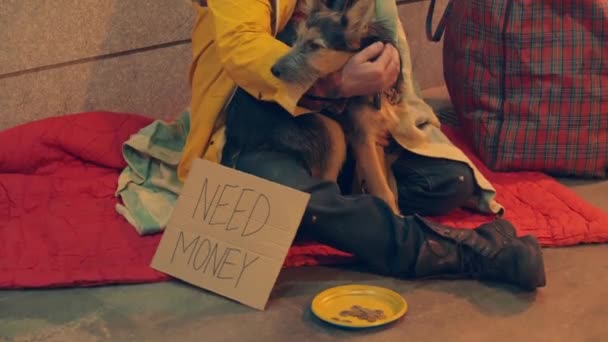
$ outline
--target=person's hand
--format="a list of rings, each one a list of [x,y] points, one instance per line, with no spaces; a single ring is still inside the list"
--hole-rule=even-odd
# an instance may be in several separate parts
[[[390,44],[385,44],[378,42],[371,45],[354,55],[347,63],[342,70],[341,75],[340,89],[339,92],[342,97],[347,97],[369,95],[383,91],[390,88],[397,80],[400,70],[400,59],[397,49]]]

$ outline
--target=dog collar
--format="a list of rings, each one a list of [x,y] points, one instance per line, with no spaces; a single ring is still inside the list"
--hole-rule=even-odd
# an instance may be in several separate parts
[[[306,20],[306,16],[304,12],[300,10],[295,10],[291,18],[294,21],[301,21]]]

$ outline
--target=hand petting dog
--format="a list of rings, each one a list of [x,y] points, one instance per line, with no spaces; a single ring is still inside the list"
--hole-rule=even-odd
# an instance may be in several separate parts
[[[393,45],[380,42],[376,42],[353,56],[341,71],[340,95],[343,97],[362,96],[370,95],[387,90],[395,84],[401,70],[399,54],[397,50]],[[386,147],[389,145],[389,139],[390,133],[388,129],[380,129],[378,132],[376,142],[379,146]]]
[[[369,46],[353,56],[341,70],[335,73],[329,75],[322,81],[333,83],[333,89],[337,90],[335,95],[336,97],[347,98],[355,96],[366,96],[387,90],[395,84],[401,70],[399,52],[393,45],[378,42]],[[389,140],[390,132],[386,129],[381,129],[378,132],[376,143],[380,146],[385,147],[389,146]]]
[[[399,53],[393,45],[380,42],[376,42],[351,57],[340,73],[341,77],[340,92],[340,96],[347,98],[355,96],[366,96],[385,91],[394,85],[400,73],[400,62]]]

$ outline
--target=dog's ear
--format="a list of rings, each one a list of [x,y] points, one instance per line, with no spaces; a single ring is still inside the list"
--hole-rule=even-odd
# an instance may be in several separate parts
[[[312,13],[316,13],[320,12],[329,11],[329,9],[324,1],[318,0],[298,0],[298,9],[303,13],[305,17],[309,17]]]
[[[325,4],[329,10],[340,12],[341,12],[347,8],[344,7],[349,5],[348,4],[352,1],[346,0],[325,0]]]
[[[376,1],[372,0],[350,0],[344,13],[344,19],[342,20],[342,24],[346,23],[346,34],[349,39],[359,39],[366,33],[369,26],[375,19],[376,11]]]
[[[299,0],[300,3],[301,1],[301,9],[303,13],[307,16],[314,12],[318,12],[320,11],[327,10],[327,8],[326,4],[319,0]]]

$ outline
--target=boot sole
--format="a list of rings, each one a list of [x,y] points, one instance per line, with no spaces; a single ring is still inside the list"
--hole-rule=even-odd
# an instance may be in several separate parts
[[[519,285],[526,290],[532,291],[540,287],[544,287],[546,284],[546,278],[543,255],[541,247],[538,241],[534,236],[527,235],[520,238],[524,246],[526,246],[525,257],[521,258],[518,258],[518,268],[520,271],[521,278],[519,278]],[[530,255],[530,251],[535,252]]]

